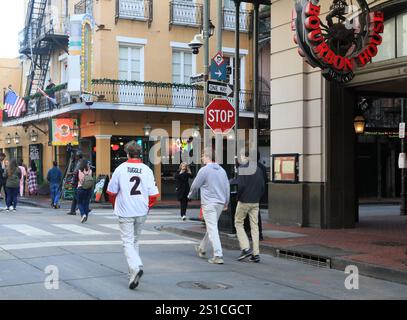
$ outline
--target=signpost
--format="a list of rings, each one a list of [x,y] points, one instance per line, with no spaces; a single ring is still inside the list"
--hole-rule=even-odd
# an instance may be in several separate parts
[[[236,113],[235,109],[227,99],[218,98],[213,100],[205,109],[205,117],[207,126],[211,128],[214,133],[226,134],[235,127],[236,117]]]
[[[209,94],[232,98],[234,93],[232,85],[221,82],[213,81],[208,81],[207,92]]]
[[[205,80],[205,76],[202,72],[201,74],[194,75],[190,77],[190,83],[191,85],[204,82],[206,79]]]
[[[210,65],[211,78],[215,80],[222,81],[226,81],[227,79],[227,65],[225,60],[221,52],[219,52],[212,58],[211,67]]]

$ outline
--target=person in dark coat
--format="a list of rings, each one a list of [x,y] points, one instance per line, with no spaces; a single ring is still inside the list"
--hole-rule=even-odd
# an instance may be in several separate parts
[[[176,173],[175,175],[177,200],[180,201],[181,209],[181,217],[184,222],[186,219],[186,214],[188,203],[188,195],[190,191],[190,188],[189,179],[193,177],[191,171],[189,167],[186,163],[181,163],[179,169]]]

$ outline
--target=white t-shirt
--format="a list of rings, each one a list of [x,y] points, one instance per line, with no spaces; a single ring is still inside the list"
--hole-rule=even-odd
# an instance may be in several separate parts
[[[135,217],[147,215],[149,210],[149,197],[160,194],[155,182],[154,174],[150,168],[144,164],[136,160],[130,160],[122,164],[114,171],[112,178],[108,186],[107,192],[114,194],[117,194],[115,205],[115,214],[120,217]]]

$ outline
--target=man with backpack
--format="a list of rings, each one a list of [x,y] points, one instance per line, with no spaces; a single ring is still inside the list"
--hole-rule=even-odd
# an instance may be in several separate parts
[[[62,172],[58,167],[57,161],[53,161],[53,168],[49,170],[47,176],[47,180],[50,186],[51,202],[51,207],[56,208],[54,209],[59,209],[60,189],[59,191],[62,180]]]

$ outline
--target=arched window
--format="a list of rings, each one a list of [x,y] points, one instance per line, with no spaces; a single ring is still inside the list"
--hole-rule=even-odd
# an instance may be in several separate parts
[[[407,56],[407,12],[404,12],[386,20],[384,25],[383,42],[380,46],[377,56],[372,59],[372,62],[377,62]]]

